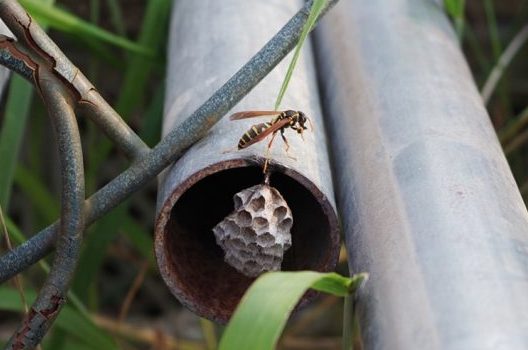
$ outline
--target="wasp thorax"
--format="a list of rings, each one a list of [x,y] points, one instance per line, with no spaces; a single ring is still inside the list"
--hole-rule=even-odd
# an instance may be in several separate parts
[[[275,188],[263,184],[248,188],[234,195],[235,210],[213,228],[217,244],[225,251],[224,260],[239,271],[247,276],[254,277],[266,271],[280,270],[281,265],[285,251],[291,247],[291,229],[293,222],[291,211],[284,199]]]

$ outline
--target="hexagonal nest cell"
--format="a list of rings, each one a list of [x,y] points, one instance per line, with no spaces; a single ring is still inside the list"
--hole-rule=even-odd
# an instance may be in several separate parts
[[[293,224],[292,213],[287,203],[278,190],[266,184],[260,184],[242,190],[234,195],[234,211],[227,216],[212,229],[217,243],[225,252],[225,261],[230,265],[245,275],[251,277],[255,277],[266,271],[280,271],[284,254],[292,245],[290,230]]]
[[[219,163],[202,170],[175,188],[161,209],[156,225],[155,249],[161,274],[174,295],[186,306],[201,316],[223,323],[227,322],[243,294],[255,278],[243,274],[224,261],[224,250],[216,243],[213,228],[244,202],[242,198],[233,200],[233,195],[263,181],[262,169],[257,166],[250,166],[232,161]],[[271,176],[270,185],[278,190],[290,207],[293,224],[291,228],[291,247],[285,252],[281,269],[290,271],[303,270],[328,271],[335,269],[339,248],[339,237],[337,219],[334,209],[326,198],[309,180],[291,170],[278,168]],[[260,223],[264,231],[269,220],[254,214],[250,214],[239,211],[237,220]],[[245,247],[247,243],[237,238],[228,243],[233,247]],[[223,229],[238,230],[240,226],[227,220]],[[279,206],[274,214],[283,218],[287,216],[286,209]],[[259,210],[258,206],[262,204],[258,200],[251,204],[255,213]],[[264,245],[269,237],[263,234],[258,243]],[[288,220],[283,220],[282,225],[288,225]],[[310,298],[308,293],[305,301]],[[248,231],[242,234],[252,234]]]

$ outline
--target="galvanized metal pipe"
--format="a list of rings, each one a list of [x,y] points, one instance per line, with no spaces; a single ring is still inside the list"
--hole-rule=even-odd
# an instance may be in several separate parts
[[[212,228],[233,210],[233,194],[263,181],[262,166],[269,139],[239,151],[235,150],[239,139],[252,125],[271,120],[267,117],[240,121],[220,120],[205,137],[187,151],[161,178],[158,199],[160,210],[156,225],[155,249],[161,274],[171,290],[184,304],[202,316],[221,322],[227,321],[245,291],[254,278],[246,277],[225,263],[222,250],[215,243]],[[246,0],[202,1],[181,0],[174,4],[171,32],[167,91],[163,133],[167,133],[182,122],[184,117],[199,106],[204,97],[212,93],[302,6],[303,1],[289,1],[273,0],[248,4]],[[286,130],[292,160],[283,149],[284,144],[278,135],[272,150],[271,184],[281,192],[293,213],[292,248],[286,253],[282,268],[288,270],[309,269],[323,271],[333,270],[339,252],[339,236],[327,150],[311,46],[309,41],[304,48],[283,104],[283,109],[301,110],[310,117],[315,128],[304,133],[304,142],[294,131]],[[232,111],[272,109],[289,63],[286,59],[280,64],[247,96]]]
[[[360,325],[365,349],[527,349],[528,339],[528,214],[450,24],[442,8],[432,1],[406,0],[350,0],[341,3],[317,28],[317,48],[325,105],[329,116],[328,132],[332,141],[338,202],[345,230],[351,271],[367,271],[371,277],[359,297]]]

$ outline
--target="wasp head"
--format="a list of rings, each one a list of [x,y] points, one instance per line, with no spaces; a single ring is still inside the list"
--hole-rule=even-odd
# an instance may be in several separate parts
[[[298,111],[297,114],[297,122],[299,126],[299,127],[297,130],[298,133],[302,135],[303,131],[308,129],[307,128],[306,123],[309,122],[311,126],[311,122],[309,119],[302,111]]]

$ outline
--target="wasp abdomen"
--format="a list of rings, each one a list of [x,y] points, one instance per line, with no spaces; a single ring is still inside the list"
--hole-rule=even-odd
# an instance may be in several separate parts
[[[261,133],[272,125],[272,123],[268,122],[264,123],[262,123],[253,125],[240,139],[238,145],[238,149],[242,149],[256,142],[255,140]]]

